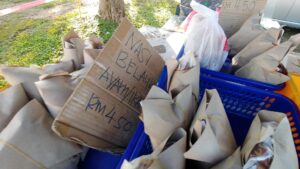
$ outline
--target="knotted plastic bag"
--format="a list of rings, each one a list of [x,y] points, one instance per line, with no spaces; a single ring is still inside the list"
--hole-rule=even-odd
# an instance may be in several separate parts
[[[202,67],[212,70],[219,71],[222,67],[226,59],[228,52],[224,51],[225,47],[226,40],[226,36],[222,28],[218,22],[218,16],[216,12],[202,5],[192,1],[191,5],[196,12],[198,13],[194,15],[189,26],[187,30],[187,39],[185,45],[185,51],[183,56],[180,60],[179,70],[190,68],[198,64]]]

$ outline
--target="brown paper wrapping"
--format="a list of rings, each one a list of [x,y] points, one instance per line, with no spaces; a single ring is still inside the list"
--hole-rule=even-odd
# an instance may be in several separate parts
[[[29,98],[33,98],[37,99],[40,103],[43,103],[43,101],[34,83],[35,82],[39,80],[39,76],[42,75],[42,70],[38,69],[39,68],[17,67],[9,67],[3,66],[5,67],[0,67],[0,71],[1,73],[5,78],[8,82],[8,83],[12,85],[16,85],[22,83],[23,86]]]
[[[54,119],[61,110],[64,104],[72,93],[74,89],[75,86],[72,86],[69,81],[71,80],[71,79],[70,75],[59,75],[51,77],[50,77],[35,83],[49,111]]]
[[[83,54],[83,52],[85,45],[83,40],[79,38],[79,36],[73,31],[72,31],[65,35],[65,36],[62,40],[63,45],[64,55],[62,59],[60,60],[64,61],[68,61],[73,60],[76,69],[80,69],[82,64],[84,63]]]
[[[244,48],[252,41],[258,36],[264,32],[265,32],[265,29],[260,25],[261,17],[259,14],[257,14],[248,18],[243,24],[240,29],[229,38],[228,41],[229,46],[231,55],[235,55],[241,51]]]
[[[0,93],[0,101],[1,99],[0,106],[0,132],[6,127],[9,122],[17,112],[20,109],[26,104],[29,100],[21,84],[20,84],[13,86]]]
[[[191,85],[192,89],[193,97],[194,95],[195,102],[198,102],[199,96],[200,68],[200,66],[198,65],[190,69],[186,70],[178,70],[178,61],[172,59],[167,61],[166,62],[168,77],[168,83],[167,81],[168,90],[170,94],[175,91],[176,93],[176,90],[180,90],[184,87],[188,85]]]
[[[88,49],[84,49],[84,65],[88,67],[92,65],[93,65],[94,62],[96,58],[100,53],[103,50],[101,49],[90,49],[86,48]]]
[[[235,75],[242,77],[251,79],[256,80],[267,83],[274,84],[274,85],[281,84],[289,80],[288,76],[278,72],[276,70],[278,66],[284,58],[289,52],[294,50],[300,43],[300,34],[299,34],[292,36],[289,40],[279,45],[274,47],[260,55],[251,60],[250,62],[235,72]]]
[[[130,162],[126,161],[125,159],[121,168],[122,169],[184,169],[185,167],[185,160],[183,156],[183,154],[186,148],[186,140],[187,136],[185,130],[181,128],[180,128],[176,130],[175,130],[173,134],[170,136],[168,140],[166,140],[167,145],[163,144],[159,150],[155,151],[151,154],[150,155],[142,156]]]
[[[62,62],[55,64],[48,64],[43,67],[43,73],[48,74],[56,73],[57,72],[61,72],[61,71],[70,73],[74,71],[74,65],[73,60],[71,60],[69,61]]]
[[[297,169],[299,168],[298,164],[298,160],[292,135],[289,122],[285,114],[277,112],[262,110],[257,115],[253,121],[247,135],[243,146],[241,150],[242,158],[242,162],[246,163],[250,153],[256,144],[261,142],[264,137],[261,129],[263,122],[269,122],[273,121],[278,123],[278,125],[273,136],[274,141],[273,145],[274,149],[273,159],[271,164],[270,169],[281,169],[285,168],[292,169]]]
[[[17,113],[0,135],[0,158],[1,168],[6,169],[16,169],[20,168],[25,169],[39,169],[43,168],[56,169],[76,169],[71,166],[76,166],[79,158],[79,155],[82,151],[81,147],[69,142],[62,140],[51,131],[51,125],[53,120],[45,109],[38,101],[34,99],[27,104],[17,112]],[[75,155],[77,159],[74,161]]]
[[[283,34],[283,29],[280,29],[272,28],[270,29],[265,31],[260,34],[243,49],[236,55],[233,57],[232,61],[233,69],[237,70],[248,63],[254,58],[267,51],[273,47],[278,45],[279,42]]]
[[[184,154],[185,158],[201,162],[204,168],[210,167],[232,154],[236,150],[236,145],[233,133],[228,119],[221,100],[217,91],[218,90],[212,89],[214,90],[206,90],[196,114],[195,118],[194,118],[189,131],[189,147],[188,151]]]
[[[240,148],[241,147],[237,148],[235,152],[232,155],[221,162],[210,169],[242,169],[241,155]]]
[[[189,122],[192,118],[194,113],[190,108],[192,105],[192,93],[190,85],[183,90],[174,98],[173,98],[167,93],[161,89],[155,86],[153,86],[150,91],[145,100],[141,101],[143,116],[142,120],[143,120],[145,128],[145,133],[149,135],[152,145],[154,150],[160,146],[170,135],[170,133],[173,133],[178,127],[183,126],[187,127]]]
[[[265,110],[261,110],[256,116],[253,121],[243,144],[242,148],[239,148],[229,157],[212,168],[213,169],[242,169],[244,165],[247,161],[251,152],[255,145],[263,141],[266,136],[269,132],[262,132],[262,122],[277,122],[278,124],[273,135],[273,150],[274,148],[273,155],[273,159],[271,163],[270,169],[281,169],[286,168],[293,169],[297,169],[299,168],[298,164],[298,160],[291,131],[289,122],[285,114],[282,113],[269,111]]]

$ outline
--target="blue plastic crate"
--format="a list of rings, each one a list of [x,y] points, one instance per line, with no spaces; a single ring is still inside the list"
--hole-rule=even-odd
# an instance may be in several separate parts
[[[291,125],[296,126],[295,135],[295,140],[298,139],[299,145],[300,143],[300,136],[297,134],[300,129],[299,119],[297,113],[297,109],[294,104],[283,96],[266,91],[265,90],[277,90],[282,87],[275,86],[273,89],[270,85],[251,80],[240,78],[232,75],[219,72],[216,72],[205,69],[201,69],[201,90],[200,95],[202,95],[205,88],[211,89],[216,88],[220,94],[229,117],[232,127],[239,130],[243,129],[244,130],[240,133],[234,130],[235,136],[238,143],[241,143],[245,136],[251,123],[251,121],[254,117],[253,114],[256,110],[261,109],[266,105],[268,110],[273,110],[288,113],[291,120]],[[127,148],[123,155],[115,155],[91,149],[84,160],[81,165],[81,169],[110,169],[115,168],[119,169],[122,164],[124,159],[132,160],[139,156],[151,153],[152,150],[149,138],[144,132],[143,123],[140,123]],[[158,86],[165,90],[167,89],[167,71],[165,67],[158,82]],[[236,104],[241,104],[244,112],[240,112]],[[182,48],[177,58],[179,58],[183,55],[184,49]],[[240,123],[234,123],[234,121],[242,122]],[[264,90],[259,90],[255,88],[264,89]],[[299,146],[300,151],[300,145]]]
[[[204,68],[201,68],[201,73],[204,75],[222,79],[229,81],[230,81],[244,85],[253,87],[266,90],[274,91],[283,89],[285,85],[283,84],[285,83],[278,85],[274,85],[257,81],[240,77],[234,75],[229,73],[231,69],[231,60],[229,57],[224,64],[222,68],[221,72],[212,71]],[[176,59],[178,60],[183,56],[184,52],[184,46],[183,46],[180,51]]]
[[[223,103],[231,125],[237,143],[240,145],[242,144],[246,136],[253,119],[258,111],[263,109],[281,112],[287,114],[292,130],[292,132],[298,156],[298,160],[300,161],[300,135],[299,137],[300,127],[299,110],[290,100],[285,97],[278,94],[272,92],[251,87],[243,85],[229,81],[222,80],[217,78],[200,75],[200,97],[202,97],[205,89],[217,89],[219,93]],[[142,123],[139,128],[140,135],[138,141],[134,150],[129,150],[133,153],[125,159],[132,160],[142,155],[148,154],[152,152],[151,144],[148,136],[144,132]],[[166,78],[168,76],[162,73],[162,78]]]

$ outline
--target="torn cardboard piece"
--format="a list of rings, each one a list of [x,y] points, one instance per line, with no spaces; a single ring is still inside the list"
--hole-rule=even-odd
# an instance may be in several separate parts
[[[261,11],[264,7],[267,1],[265,0],[224,0],[222,4],[222,6],[219,18],[219,22],[228,38],[232,36],[235,32],[237,32],[244,22],[251,16],[257,13],[261,12]]]
[[[120,25],[118,29],[114,34],[89,70],[89,71],[70,97],[53,124],[52,128],[58,135],[69,140],[72,140],[80,144],[101,150],[117,153],[121,153],[126,147],[139,121],[138,117],[140,110],[139,102],[145,98],[152,85],[156,84],[164,64],[164,62],[156,51],[150,45],[139,31],[125,18]]]

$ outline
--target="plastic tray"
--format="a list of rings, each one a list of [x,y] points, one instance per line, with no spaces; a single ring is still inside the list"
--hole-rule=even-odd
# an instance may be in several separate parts
[[[219,93],[223,103],[229,119],[236,140],[239,145],[243,143],[249,128],[256,114],[260,110],[265,109],[275,111],[282,112],[286,114],[290,123],[293,136],[298,156],[298,159],[300,159],[300,138],[299,134],[300,128],[299,110],[290,100],[285,97],[278,94],[272,92],[251,87],[242,85],[228,81],[222,80],[218,78],[211,77],[200,75],[200,95],[202,98],[205,89],[217,89]],[[143,129],[143,125],[141,124],[138,130],[140,134],[134,150],[126,150],[132,152],[131,156],[124,157],[129,160],[132,160],[142,155],[148,154],[152,152],[151,144],[148,136],[144,133]],[[166,75],[163,73],[161,77],[166,78]],[[164,87],[163,83],[160,87]],[[133,140],[137,140],[134,137]]]
[[[249,86],[261,89],[273,91],[280,90],[285,87],[284,83],[279,85],[274,85],[257,81],[249,79],[239,77],[232,74],[220,72],[212,71],[207,69],[201,68],[201,73],[204,75],[222,79],[229,81],[230,81],[248,86]],[[227,59],[223,66],[221,71],[228,72],[230,72],[231,68],[231,59]],[[178,60],[183,56],[184,52],[184,46],[183,46],[180,51],[176,59]]]

